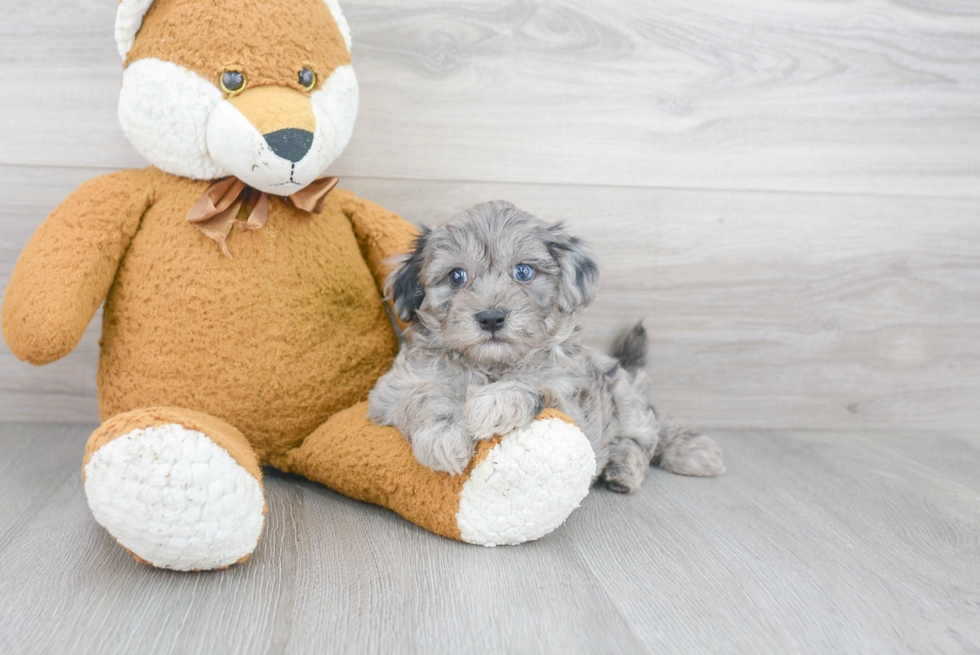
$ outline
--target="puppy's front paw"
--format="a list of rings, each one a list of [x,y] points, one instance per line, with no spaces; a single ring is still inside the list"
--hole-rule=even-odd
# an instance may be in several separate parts
[[[457,475],[463,471],[473,456],[475,448],[474,442],[461,423],[436,422],[421,427],[412,434],[411,443],[414,456],[423,465],[434,470]]]
[[[514,382],[498,382],[484,386],[468,397],[464,406],[463,416],[466,429],[476,440],[489,439],[499,434],[505,434],[515,429],[528,425],[543,410],[543,402],[541,394],[526,385]]]

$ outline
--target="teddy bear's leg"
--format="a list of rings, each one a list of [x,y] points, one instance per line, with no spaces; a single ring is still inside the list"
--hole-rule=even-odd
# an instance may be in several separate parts
[[[350,497],[386,507],[426,529],[446,537],[487,546],[522,543],[542,537],[558,527],[586,496],[595,472],[595,457],[588,439],[566,416],[548,409],[529,426],[479,443],[474,459],[459,477],[428,469],[417,462],[406,439],[395,428],[375,426],[367,417],[367,403],[361,403],[332,417],[275,465],[322,483]]]
[[[157,407],[124,412],[107,420],[89,438],[83,467],[84,489],[94,517],[123,546],[140,560],[158,567],[180,570],[201,570],[223,568],[247,558],[256,547],[264,525],[265,506],[258,458],[240,431],[225,422],[207,414],[173,407]]]

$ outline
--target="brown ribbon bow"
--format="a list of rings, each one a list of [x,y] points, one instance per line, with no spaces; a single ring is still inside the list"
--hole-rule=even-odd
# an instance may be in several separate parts
[[[204,235],[218,243],[223,253],[231,259],[226,240],[233,226],[248,230],[260,229],[266,225],[269,211],[269,198],[267,194],[250,187],[236,177],[226,177],[212,184],[190,210],[186,219],[195,225]],[[322,212],[324,200],[339,181],[336,177],[319,178],[306,187],[289,196],[288,200],[299,209],[318,214]],[[243,207],[247,220],[238,219],[239,212]]]

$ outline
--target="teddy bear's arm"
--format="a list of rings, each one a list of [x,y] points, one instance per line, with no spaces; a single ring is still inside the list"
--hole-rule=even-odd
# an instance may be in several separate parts
[[[415,227],[397,215],[381,207],[348,192],[344,192],[344,211],[350,220],[363,257],[381,289],[392,269],[390,260],[392,256],[409,252],[419,232]]]
[[[41,225],[28,242],[14,269],[7,287],[2,309],[2,328],[7,344],[17,357],[36,365],[52,362],[68,354],[77,344],[95,312],[104,299],[115,276],[120,261],[152,200],[153,191],[143,171],[131,170],[104,175],[86,182],[68,196]]]

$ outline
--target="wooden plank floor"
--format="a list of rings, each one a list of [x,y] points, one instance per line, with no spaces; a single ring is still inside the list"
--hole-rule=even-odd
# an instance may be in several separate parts
[[[966,653],[980,649],[980,435],[948,433],[729,431],[715,433],[726,449],[730,472],[715,480],[681,478],[653,469],[639,494],[624,498],[597,488],[559,531],[538,542],[518,547],[487,549],[459,544],[428,534],[384,510],[352,501],[308,481],[276,473],[267,475],[269,522],[257,552],[246,564],[221,572],[186,574],[157,570],[134,561],[90,518],[81,485],[80,464],[89,425],[0,423],[0,430],[0,568],[0,653],[338,653],[342,652],[433,653]]]
[[[34,653],[695,653],[980,653],[980,285],[980,4],[971,0],[824,2],[817,0],[612,0],[345,0],[362,100],[354,140],[330,170],[344,185],[417,223],[433,224],[477,201],[504,197],[549,220],[563,219],[595,245],[605,265],[599,299],[586,317],[586,340],[601,346],[624,324],[645,316],[653,345],[650,370],[661,406],[715,432],[726,449],[730,472],[717,480],[689,480],[653,470],[641,491],[628,499],[597,489],[558,533],[526,546],[485,550],[437,538],[380,509],[350,501],[316,484],[272,472],[266,480],[270,513],[264,538],[251,561],[223,572],[178,575],[137,564],[92,520],[79,477],[88,424],[0,422],[0,655]],[[0,1],[0,284],[1,292],[28,237],[57,203],[83,180],[116,169],[146,165],[122,136],[115,113],[121,72],[111,33],[117,0]],[[74,354],[48,367],[30,368],[0,344],[0,421],[96,421],[97,318]]]

